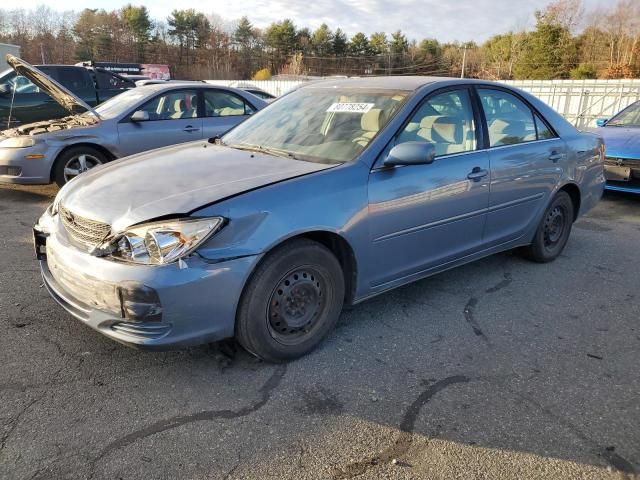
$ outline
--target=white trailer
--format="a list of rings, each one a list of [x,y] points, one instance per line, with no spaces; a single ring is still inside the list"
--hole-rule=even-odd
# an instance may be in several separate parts
[[[0,43],[0,72],[10,68],[6,61],[6,54],[11,54],[20,57],[20,46],[13,45],[9,44]]]

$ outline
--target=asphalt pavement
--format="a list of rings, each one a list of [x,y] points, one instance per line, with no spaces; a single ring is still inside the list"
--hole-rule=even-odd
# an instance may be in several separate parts
[[[633,478],[640,469],[640,350],[639,293],[640,198],[608,194],[593,212],[576,223],[564,255],[551,264],[535,265],[511,253],[497,255],[381,295],[344,313],[335,332],[313,354],[284,366],[260,363],[231,342],[171,352],[149,353],[130,349],[106,339],[60,309],[44,290],[31,245],[31,226],[57,192],[54,187],[0,187],[0,479],[310,479],[606,479]]]

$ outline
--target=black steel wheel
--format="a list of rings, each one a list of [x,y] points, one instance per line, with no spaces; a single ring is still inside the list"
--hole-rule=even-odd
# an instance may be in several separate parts
[[[236,321],[236,336],[240,344],[253,354],[267,361],[280,362],[294,359],[307,353],[317,346],[337,322],[344,300],[344,276],[340,265],[334,254],[321,244],[305,239],[299,239],[286,243],[266,256],[257,268],[245,287],[238,309]]]
[[[574,219],[574,210],[572,200],[566,192],[560,191],[555,197],[545,212],[541,222],[534,237],[532,244],[524,249],[525,256],[535,262],[544,263],[555,260],[562,252],[565,247],[569,237]]]

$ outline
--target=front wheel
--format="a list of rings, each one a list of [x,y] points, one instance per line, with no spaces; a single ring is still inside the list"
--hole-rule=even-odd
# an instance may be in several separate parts
[[[63,152],[57,159],[54,165],[53,172],[53,179],[60,188],[69,181],[82,173],[91,169],[108,161],[108,159],[103,153],[96,149],[88,146],[81,146],[71,148]]]
[[[531,260],[540,263],[546,263],[555,260],[562,252],[569,238],[574,218],[574,210],[573,203],[569,195],[565,191],[560,191],[556,195],[546,211],[537,230],[532,244],[523,249],[526,257]]]
[[[262,359],[272,362],[281,362],[291,360],[306,354],[316,347],[335,325],[339,317],[344,299],[344,276],[338,260],[325,246],[311,240],[301,239],[287,243],[270,253],[258,267],[245,287],[238,310],[236,322],[236,338],[245,349]]]

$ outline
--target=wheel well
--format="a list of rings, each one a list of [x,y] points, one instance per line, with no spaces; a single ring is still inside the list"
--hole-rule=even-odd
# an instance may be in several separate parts
[[[100,152],[105,155],[109,162],[117,158],[116,156],[103,146],[97,144],[91,143],[78,143],[67,146],[60,151],[56,157],[56,159],[53,164],[54,166],[60,156],[71,149],[79,147],[89,147],[99,151]],[[54,168],[52,167],[50,175],[52,181],[54,181]]]
[[[355,256],[353,250],[348,242],[342,237],[336,233],[325,231],[312,231],[291,238],[286,241],[289,241],[300,238],[306,238],[310,240],[318,242],[327,248],[335,255],[339,262],[343,272],[345,284],[345,304],[350,305],[354,300],[357,283],[357,266]]]
[[[571,199],[573,204],[574,210],[574,222],[577,218],[579,213],[581,202],[581,196],[579,188],[574,184],[565,184],[560,190],[567,192]]]

